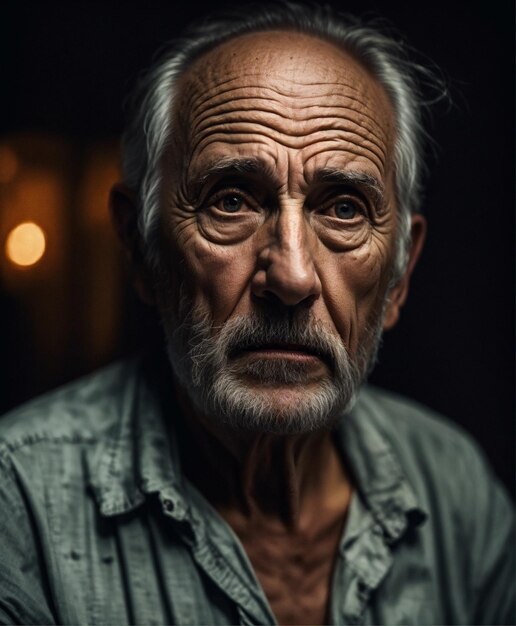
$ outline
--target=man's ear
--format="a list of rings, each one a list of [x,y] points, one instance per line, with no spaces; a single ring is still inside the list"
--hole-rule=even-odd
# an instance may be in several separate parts
[[[388,303],[386,309],[383,325],[384,330],[389,330],[394,327],[399,318],[401,308],[405,302],[408,293],[410,278],[413,271],[422,251],[426,235],[426,219],[420,214],[414,214],[411,219],[411,239],[408,263],[404,274],[397,284],[391,289],[388,295]]]
[[[146,304],[154,305],[155,301],[149,273],[145,261],[143,251],[143,242],[138,227],[138,204],[136,194],[122,183],[116,183],[110,191],[109,206],[112,221],[116,232],[125,250],[132,269],[134,286],[139,296]]]

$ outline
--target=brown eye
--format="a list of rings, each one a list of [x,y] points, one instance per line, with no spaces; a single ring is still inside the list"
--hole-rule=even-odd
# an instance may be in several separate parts
[[[235,213],[239,211],[242,207],[244,201],[242,197],[237,194],[229,194],[224,196],[221,200],[221,206],[224,211],[228,213]]]
[[[356,203],[351,200],[343,200],[335,203],[335,215],[340,219],[352,219],[356,216],[359,211],[359,208]]]

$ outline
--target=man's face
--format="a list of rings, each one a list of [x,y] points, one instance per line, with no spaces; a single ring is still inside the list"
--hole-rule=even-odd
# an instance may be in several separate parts
[[[279,32],[244,35],[203,56],[183,75],[174,107],[174,139],[162,163],[161,243],[162,259],[158,296],[174,369],[197,407],[207,414],[231,413],[240,426],[271,428],[275,430],[302,430],[309,414],[314,429],[348,406],[378,342],[395,249],[396,223],[393,177],[393,112],[384,90],[356,61],[332,45],[307,35]]]

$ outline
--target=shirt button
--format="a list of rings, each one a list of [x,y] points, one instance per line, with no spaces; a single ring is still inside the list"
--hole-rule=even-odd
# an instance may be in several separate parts
[[[174,504],[172,500],[168,499],[164,499],[163,501],[163,505],[166,511],[170,512],[174,510]]]

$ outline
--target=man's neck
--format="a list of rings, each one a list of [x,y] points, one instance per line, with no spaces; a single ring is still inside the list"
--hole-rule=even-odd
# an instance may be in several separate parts
[[[180,424],[182,460],[185,474],[218,511],[239,538],[265,594],[277,622],[281,624],[323,624],[329,621],[331,578],[351,494],[351,481],[329,432],[289,435],[245,433],[217,429],[212,421],[203,420],[193,411],[187,397],[179,393],[178,400],[183,412]]]
[[[183,459],[185,474],[225,518],[235,515],[244,516],[250,521],[266,520],[280,525],[291,532],[317,530],[317,520],[324,516],[344,515],[349,501],[351,481],[329,432],[286,435],[238,432],[215,428],[212,421],[200,418],[193,410],[185,395],[180,393],[179,400],[183,415],[183,436],[185,440]]]

